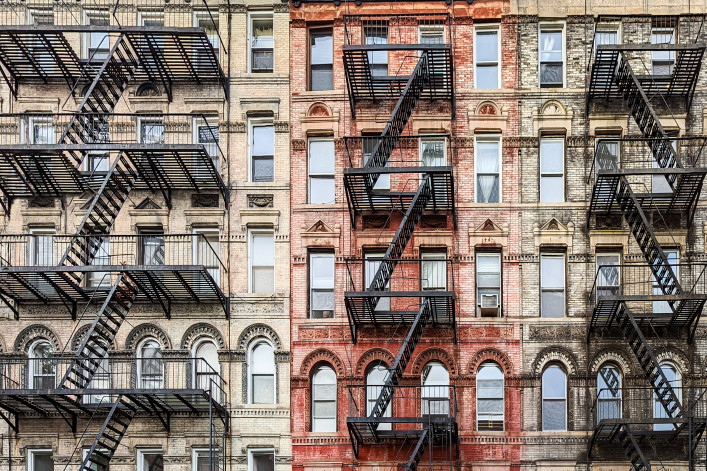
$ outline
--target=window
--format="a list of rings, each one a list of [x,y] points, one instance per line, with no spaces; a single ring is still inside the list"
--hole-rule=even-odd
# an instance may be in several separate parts
[[[362,136],[362,150],[364,165],[372,157],[379,142],[383,142],[379,134],[374,135],[376,136]],[[390,188],[390,173],[380,173],[373,188],[373,191],[388,191]],[[386,169],[389,165],[387,160],[385,165]]]
[[[151,145],[161,145],[165,143],[165,126],[162,117],[157,117],[153,116],[151,117],[139,118],[140,127],[139,128],[139,143]]]
[[[366,375],[366,400],[367,408],[366,412],[369,417],[373,413],[376,404],[385,384],[386,378],[389,372],[388,368],[382,364],[378,364],[369,368]],[[392,430],[392,423],[388,422],[388,423],[383,422],[378,425],[377,430]],[[380,417],[391,417],[391,412],[392,408],[390,402]]]
[[[477,430],[494,431],[503,431],[504,427],[504,375],[499,365],[493,362],[486,362],[481,365],[477,374]]]
[[[109,34],[104,31],[91,31],[84,34],[84,58],[93,61],[102,61],[106,59],[110,50],[110,43]],[[88,26],[97,27],[102,27],[109,26],[109,18],[107,12],[102,12],[94,11],[92,12],[86,12],[86,18],[85,22]]]
[[[192,455],[192,471],[214,471],[219,469],[218,457],[216,450],[210,450],[206,448],[204,449],[194,449]]]
[[[434,137],[425,137],[420,139],[420,161],[422,167],[438,167],[446,165],[446,139]]]
[[[622,417],[622,386],[621,375],[618,369],[614,365],[606,364],[600,368],[597,377],[597,423],[605,419],[616,419]]]
[[[218,349],[213,340],[206,338],[196,343],[193,348],[194,368],[194,384],[196,388],[211,392],[212,396],[218,400],[220,397],[220,365],[218,357]]]
[[[32,389],[54,389],[56,384],[56,360],[54,357],[53,347],[48,341],[41,339],[32,343],[28,351],[28,362],[29,382]]]
[[[565,373],[561,367],[557,365],[550,365],[544,371],[542,375],[542,427],[543,431],[565,431],[567,428],[566,416],[567,412],[567,390],[566,377]]]
[[[217,116],[198,116],[194,118],[194,142],[203,146],[204,150],[211,159],[216,172],[220,173],[219,129]],[[197,161],[196,178],[211,178],[212,175],[209,169],[204,166],[200,160]]]
[[[250,141],[251,163],[250,174],[252,182],[274,182],[274,128],[272,123],[258,122],[251,124],[250,128],[251,132]]]
[[[219,228],[197,228],[193,230],[195,235],[194,258],[194,264],[204,267],[213,280],[216,286],[220,286],[220,272],[221,264],[219,256],[220,252],[219,232]],[[200,281],[197,286],[201,292],[210,290],[210,286],[206,282]]]
[[[497,253],[477,253],[476,258],[477,305],[479,315],[483,317],[500,317],[501,272],[501,255]]]
[[[540,139],[540,202],[562,202],[565,200],[564,193],[564,138],[550,138],[546,137]]]
[[[679,401],[682,401],[682,380],[681,373],[677,367],[671,362],[667,361],[660,362],[660,367],[663,374],[673,390],[674,393]],[[654,401],[653,414],[654,418],[673,418],[675,415],[670,416],[654,391],[653,395]],[[669,423],[665,423],[663,424],[654,424],[654,430],[659,431],[673,430],[676,425]],[[666,398],[667,402],[671,400]]]
[[[312,377],[312,432],[335,432],[337,428],[337,379],[334,370],[328,365],[322,365],[317,368]]]
[[[443,291],[447,290],[447,269],[446,254],[442,252],[427,252],[421,254],[421,289],[427,291]]]
[[[138,459],[137,471],[164,471],[163,453],[161,449],[146,449],[137,451]]]
[[[667,179],[665,175],[652,175],[651,182],[651,190],[654,194],[659,193],[663,193],[669,195],[673,193],[673,189]],[[655,157],[655,152],[652,161],[652,168],[657,169],[661,168],[661,166]],[[677,141],[671,138],[670,143],[674,151],[677,153]],[[668,131],[668,135],[675,136],[675,131]]]
[[[676,57],[676,52],[672,50],[651,51],[652,67],[652,74],[665,76],[673,73]],[[676,44],[675,29],[671,28],[653,28],[651,32],[651,43],[654,45],[672,45]]]
[[[388,75],[388,51],[384,49],[380,49],[367,52],[371,75],[374,77],[382,77]],[[380,23],[374,25],[364,26],[365,45],[379,45],[383,46],[388,44],[388,28],[386,24]]]
[[[677,249],[669,249],[663,248],[664,253],[675,277],[679,279],[680,276],[678,262],[679,264],[679,253]],[[668,301],[653,301],[652,304],[654,313],[659,314],[672,313],[673,311]],[[676,294],[670,292],[664,293],[660,284],[653,274],[653,295],[660,296],[667,294]],[[663,284],[666,284],[670,282],[669,274],[666,272],[663,279]]]
[[[108,237],[92,237],[91,245],[97,244],[98,245],[91,263],[92,266],[106,266],[111,264],[110,249],[110,241]],[[98,271],[94,272],[89,272],[87,278],[87,286],[90,288],[107,288],[111,286],[111,281],[110,272],[104,271]]]
[[[445,366],[439,362],[433,361],[428,363],[423,367],[422,374],[421,408],[423,417],[430,416],[448,416],[450,411],[449,388],[449,374]]]
[[[596,268],[597,272],[596,283],[596,294],[597,298],[604,296],[614,296],[620,294],[620,273],[621,253],[596,253]]]
[[[250,15],[250,71],[254,73],[272,73],[274,69],[274,47],[273,24],[273,17],[272,13],[259,13]]]
[[[419,25],[419,43],[423,45],[441,45],[445,44],[445,28],[443,24],[428,24],[424,25]]]
[[[276,391],[275,388],[275,363],[273,346],[264,341],[259,341],[254,344],[250,351],[249,365],[248,366],[250,371],[249,378],[250,393],[249,400],[249,404],[274,404]]]
[[[92,471],[99,471],[99,469],[103,471],[109,471],[110,467],[107,459],[102,456],[103,455],[108,455],[109,451],[104,448],[96,448],[94,452],[88,461],[87,460],[90,451],[91,450],[87,448],[82,451],[82,458],[86,464],[85,469]],[[103,454],[101,456],[97,453]]]
[[[165,264],[165,242],[163,229],[157,228],[147,228],[139,229],[138,239],[139,243],[138,252],[139,264],[152,266]]]
[[[540,27],[539,40],[539,67],[540,87],[563,87],[564,81],[564,66],[563,35],[563,29],[562,25],[544,25]]]
[[[335,258],[333,253],[312,253],[310,256],[310,318],[334,318],[335,302],[334,290],[335,282]]]
[[[53,119],[49,117],[30,117],[29,119],[28,134],[24,142],[36,145],[48,145],[55,144],[55,132]]]
[[[541,308],[541,317],[552,318],[565,317],[565,258],[564,254],[541,254],[540,260]]]
[[[217,61],[218,60],[220,51],[220,40],[218,31],[219,27],[219,21],[218,10],[211,15],[208,11],[200,10],[194,10],[194,26],[198,28],[203,28],[206,35],[213,49]],[[200,47],[197,49],[196,68],[206,71],[213,69],[212,59],[210,54],[205,54]]]
[[[308,166],[309,178],[309,204],[331,204],[335,203],[335,151],[333,139],[328,138],[326,139],[309,139],[309,162]]]
[[[27,460],[27,471],[54,471],[53,453],[51,449],[28,449],[27,452],[28,455]]]
[[[110,367],[110,363],[107,353],[101,360],[100,364],[97,369],[87,387],[87,389],[103,390],[110,389],[111,385]],[[98,404],[108,404],[111,400],[109,394],[95,394],[91,395],[83,395],[83,403]],[[95,354],[91,354],[91,358],[98,358]]]
[[[486,26],[475,28],[474,52],[475,70],[475,89],[496,89],[500,88],[499,45],[499,30],[497,26]]]
[[[476,203],[500,203],[500,137],[489,136],[487,137],[477,137],[475,143],[476,196]]]
[[[597,25],[595,33],[595,46],[606,45],[617,45],[620,43],[619,38],[619,25],[613,25]]]
[[[30,234],[28,237],[28,254],[29,256],[28,265],[33,266],[47,266],[54,265],[54,252],[53,248],[55,229],[51,228],[29,228]]]
[[[160,389],[164,387],[164,366],[162,358],[161,347],[159,343],[154,339],[148,338],[141,343],[138,348],[138,376],[139,388],[144,389]]]
[[[273,449],[250,449],[248,452],[248,471],[274,471],[274,467],[275,453]]]
[[[365,254],[365,262],[364,271],[365,278],[364,280],[365,290],[369,290],[375,278],[377,272],[385,256],[384,252],[380,253],[369,253]],[[391,298],[388,296],[381,296],[377,302],[375,310],[378,311],[386,311],[390,310],[391,302]],[[390,282],[389,280],[383,291],[390,291]]]
[[[165,18],[164,11],[150,10],[152,11],[138,11],[138,24],[145,27],[161,28],[165,26]],[[152,54],[162,54],[164,51],[164,36],[158,35],[154,37],[153,44],[156,51],[150,53]]]
[[[620,141],[618,141],[616,137],[597,137],[595,144],[595,171],[605,170],[609,171],[618,170],[620,166]]]
[[[250,254],[249,258],[250,268],[250,293],[274,293],[274,237],[273,233],[261,232],[251,232],[250,237]]]
[[[54,72],[55,66],[54,52],[52,46],[48,46],[40,37],[35,36],[28,42],[31,49],[32,60],[36,61],[46,75]],[[54,25],[54,15],[53,6],[48,8],[27,8],[27,24],[30,25],[45,27]]]
[[[310,90],[316,91],[321,90],[333,90],[333,28],[318,28],[310,30]]]

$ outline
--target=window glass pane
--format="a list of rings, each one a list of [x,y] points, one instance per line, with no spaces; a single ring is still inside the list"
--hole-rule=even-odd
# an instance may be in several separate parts
[[[252,237],[252,249],[251,249],[253,265],[257,265],[261,266],[266,265],[274,265],[274,243],[273,236],[269,234],[254,234]]]
[[[311,255],[311,279],[313,287],[320,288],[334,288],[334,256],[320,255]]]
[[[253,166],[252,173],[254,182],[272,182],[274,179],[274,161],[272,157],[253,157]]]
[[[252,350],[251,366],[253,373],[258,374],[269,373],[274,374],[275,370],[274,357],[274,352],[272,346],[266,343],[261,343]]]
[[[564,181],[562,177],[541,177],[541,189],[540,202],[560,202],[564,201]]]
[[[429,26],[425,27],[420,27],[420,44],[444,44],[444,26]]]
[[[476,88],[481,89],[495,89],[499,88],[498,81],[498,65],[477,65],[476,70]]]
[[[477,272],[494,273],[500,273],[500,257],[497,255],[490,255],[478,254],[476,258]]]
[[[33,453],[32,455],[34,460],[32,466],[33,464],[33,471],[54,471],[53,455],[50,453],[43,453]]]
[[[252,155],[274,155],[274,126],[253,126],[252,131]]]
[[[252,455],[253,471],[274,471],[274,453],[254,454]]]
[[[253,289],[253,293],[270,293],[274,292],[274,269],[271,267],[253,267],[252,279]]]
[[[252,47],[257,48],[268,48],[272,49],[274,45],[273,32],[273,18],[254,18],[252,21]]]
[[[562,62],[562,31],[545,31],[540,33],[540,62]]]
[[[540,147],[541,165],[541,173],[563,173],[564,169],[564,141],[556,139],[541,139]]]
[[[560,256],[543,256],[541,259],[541,284],[542,288],[564,288],[565,282],[565,276],[564,257]]]
[[[271,375],[254,375],[252,380],[253,388],[253,392],[252,403],[257,404],[272,404],[274,395],[274,377]]]
[[[445,142],[446,141],[442,140],[423,139],[421,142],[421,160],[423,166],[445,166],[445,148],[444,150]]]
[[[477,31],[476,38],[476,56],[477,62],[494,62],[498,61],[498,33],[495,31]]]
[[[333,176],[329,177],[314,177],[310,178],[310,196],[309,203],[314,204],[331,204],[335,203],[335,180]]]
[[[597,30],[595,36],[595,45],[618,45],[618,30],[605,30]]]
[[[552,365],[548,367],[544,372],[542,378],[542,392],[543,398],[566,398],[566,393],[565,374],[560,367]]]
[[[163,471],[164,469],[163,455],[160,453],[141,453],[143,461],[142,466],[142,471]]]
[[[335,170],[335,155],[334,140],[311,140],[309,143],[309,170],[310,174],[334,174]]]
[[[543,430],[549,431],[558,430],[565,430],[566,426],[566,404],[564,400],[544,400],[543,403],[542,418]]]
[[[564,310],[565,306],[564,295],[564,291],[543,291],[541,295],[541,317],[552,318],[564,317]]]
[[[333,64],[333,42],[332,31],[328,29],[329,30],[313,31],[310,33],[311,43],[311,57],[310,55],[311,64]]]

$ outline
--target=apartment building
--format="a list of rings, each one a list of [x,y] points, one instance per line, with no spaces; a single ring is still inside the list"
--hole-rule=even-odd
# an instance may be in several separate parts
[[[282,3],[138,0],[62,2],[40,0],[0,4],[0,52],[3,78],[0,141],[2,210],[0,241],[2,256],[0,355],[1,467],[39,471],[64,469],[121,470],[289,470],[289,271],[281,268],[288,258],[289,208],[288,5]]]
[[[300,0],[291,4],[292,348],[293,469],[416,468],[572,470],[579,469],[697,469],[705,463],[704,333],[699,320],[706,300],[703,164],[705,5],[590,1],[579,5],[544,2],[335,2]]]

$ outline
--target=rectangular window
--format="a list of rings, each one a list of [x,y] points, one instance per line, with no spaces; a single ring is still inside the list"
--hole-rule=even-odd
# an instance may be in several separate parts
[[[447,290],[447,269],[446,254],[443,252],[429,252],[421,254],[421,289],[427,291],[443,291]]]
[[[91,31],[84,34],[84,59],[101,62],[107,57],[110,50],[110,43],[109,34],[104,31]],[[88,26],[99,27],[109,26],[109,17],[107,12],[102,12],[95,11],[91,12],[86,12],[86,18],[85,22]]]
[[[145,27],[158,28],[163,28],[165,25],[165,18],[164,11],[158,11],[153,10],[149,11],[138,11],[138,24]],[[157,51],[162,53],[164,50],[164,36],[159,36],[154,36],[153,46]]]
[[[310,90],[316,91],[321,90],[333,90],[333,28],[318,28],[310,30]]]
[[[150,266],[157,265],[165,265],[165,243],[164,232],[161,227],[153,227],[151,228],[142,228],[138,230],[139,238],[138,257],[140,265],[146,265]]]
[[[86,468],[91,471],[98,471],[99,467],[97,463],[93,461],[88,461]],[[82,454],[82,459],[85,460],[89,453],[91,449],[83,449]],[[105,454],[109,453],[107,449],[100,448],[96,448],[94,451]],[[92,458],[98,460],[102,459],[94,453]],[[109,465],[102,471],[109,471],[110,467]]]
[[[445,44],[445,28],[443,24],[433,24],[429,25],[421,25],[419,28],[419,40],[420,44],[427,45],[440,45]]]
[[[220,287],[220,269],[221,265],[219,257],[220,253],[219,228],[197,228],[193,230],[195,235],[194,258],[194,263],[199,266],[203,266],[211,277],[216,285]],[[206,283],[200,284],[203,291],[210,289]]]
[[[424,167],[438,167],[446,165],[446,141],[444,138],[430,137],[420,138],[420,164]]]
[[[374,77],[382,77],[388,75],[388,51],[383,48],[367,52],[371,75]],[[388,44],[388,28],[386,24],[376,23],[377,24],[364,27],[365,45],[384,46]]]
[[[540,139],[540,202],[562,202],[565,200],[564,193],[564,138],[550,138],[546,137]]]
[[[248,452],[248,471],[274,471],[275,454],[274,449],[250,449]]]
[[[596,279],[596,294],[597,298],[605,296],[612,296],[619,295],[621,291],[620,288],[621,275],[620,271],[621,253],[597,253],[595,258],[597,274]]]
[[[143,450],[138,450],[137,453],[138,457],[137,461],[138,461],[137,471],[164,471],[163,453],[161,449],[147,449]]]
[[[45,73],[53,73],[55,69],[55,64],[54,53],[51,46],[47,45],[38,35],[32,35],[28,42],[31,49],[31,55],[33,60],[40,64]],[[54,14],[53,7],[45,8],[28,8],[25,6],[27,13],[27,24],[37,26],[50,26],[54,25]]]
[[[541,317],[552,318],[565,317],[565,258],[564,254],[541,254],[540,261],[541,312],[540,313]]]
[[[106,266],[111,264],[110,249],[110,241],[108,237],[95,237],[95,243],[99,244],[91,263],[92,266]],[[111,285],[111,281],[110,272],[104,271],[99,271],[95,272],[88,272],[87,285],[90,288],[109,288]]]
[[[664,247],[663,251],[671,268],[673,273],[678,280],[680,276],[678,262],[679,264],[679,251],[676,249],[665,249]],[[668,301],[653,301],[653,313],[671,313],[672,309]],[[665,294],[658,281],[653,274],[653,295],[657,296],[661,296]],[[668,283],[670,278],[667,271],[663,278],[663,284]]]
[[[274,127],[272,123],[267,123],[259,122],[257,123],[252,123],[250,127],[251,134],[250,139],[251,165],[250,169],[252,182],[274,182]]]
[[[595,173],[604,170],[609,171],[618,170],[620,166],[620,141],[615,137],[596,137],[595,144]]]
[[[54,471],[53,453],[51,449],[28,449],[27,452],[28,456],[27,463],[27,471]]]
[[[218,122],[218,116],[202,116],[194,117],[194,143],[202,145],[212,162],[216,172],[220,173],[219,131]],[[203,164],[201,160],[196,161],[196,177],[201,178],[208,178],[212,175],[208,168]]]
[[[476,272],[477,300],[478,314],[482,317],[498,317],[501,313],[500,307],[501,293],[501,254],[495,253],[477,253],[476,258]]]
[[[651,192],[654,194],[661,193],[668,194],[668,195],[673,193],[673,189],[667,179],[665,175],[651,175]],[[662,168],[658,161],[657,161],[654,154],[652,161],[652,168],[657,169]],[[671,138],[670,143],[674,151],[677,153],[677,141]],[[671,131],[668,131],[668,135],[674,135],[675,133]]]
[[[220,47],[220,43],[218,30],[219,26],[219,17],[217,11],[210,14],[209,11],[199,10],[194,10],[194,26],[203,29],[213,49],[216,59],[219,60]],[[205,70],[209,70],[213,67],[211,55],[201,52],[201,48],[197,49],[196,65],[197,69]]]
[[[272,13],[259,13],[250,15],[250,71],[254,73],[272,73],[274,70],[274,47],[273,24],[273,17]]]
[[[619,25],[601,25],[596,28],[595,34],[595,46],[606,45],[617,45],[620,43],[619,38]]]
[[[382,262],[385,257],[385,252],[381,252],[379,253],[369,253],[365,254],[365,264],[364,273],[365,277],[364,282],[366,291],[369,291],[371,285]],[[391,299],[389,296],[379,297],[379,299],[375,309],[377,311],[386,311],[390,310],[391,303]],[[384,291],[390,291],[390,280],[386,285]]]
[[[309,185],[309,193],[308,202],[311,204],[335,204],[335,153],[334,140],[330,138],[322,139],[309,139],[309,157],[308,161]]]
[[[334,292],[335,280],[335,258],[333,253],[312,253],[310,256],[310,318],[334,318],[335,300]]]
[[[256,293],[270,294],[274,293],[274,234],[271,232],[250,232],[250,252],[249,256],[250,270],[250,293]]]
[[[372,157],[375,150],[376,145],[381,142],[380,135],[376,134],[375,136],[362,136],[362,151],[364,164]],[[390,188],[390,173],[380,173],[373,188],[374,191],[388,191]],[[388,167],[388,161],[384,167]]]
[[[207,448],[202,449],[194,449],[192,456],[192,471],[215,471],[219,469],[218,455],[216,450],[210,450]]]
[[[475,144],[476,197],[476,203],[500,203],[500,172],[501,168],[500,159],[500,138],[495,136],[490,136],[486,137],[477,137]]]
[[[140,144],[161,145],[165,143],[165,126],[162,118],[158,117],[150,117],[148,118],[139,118],[140,125],[138,138]]]
[[[54,228],[30,228],[30,233],[28,243],[28,254],[29,256],[28,265],[33,266],[47,266],[54,265],[54,249],[53,245],[56,232]]]
[[[52,118],[48,117],[29,117],[27,130],[28,132],[24,142],[36,145],[48,145],[55,144],[55,130]]]
[[[540,87],[563,87],[564,81],[564,66],[563,35],[563,29],[562,25],[544,25],[540,27],[539,38],[539,67]]]
[[[485,26],[475,28],[474,54],[475,66],[475,89],[496,89],[500,88],[500,74],[499,59],[500,43],[499,38],[500,36],[498,27],[489,27]]]
[[[665,76],[673,74],[676,56],[676,51],[661,50],[663,51],[652,51],[651,55],[652,61],[652,74]],[[676,45],[675,28],[653,28],[651,32],[651,44],[656,45]]]

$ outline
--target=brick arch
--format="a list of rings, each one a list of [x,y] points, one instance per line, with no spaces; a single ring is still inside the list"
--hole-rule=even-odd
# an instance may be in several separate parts
[[[77,351],[81,345],[81,343],[87,334],[91,327],[91,324],[85,324],[77,329],[74,334],[71,341],[71,351]]]
[[[374,348],[365,352],[359,359],[356,365],[355,370],[356,376],[363,377],[366,371],[371,364],[375,362],[383,362],[389,369],[395,361],[395,359],[391,353],[384,349],[380,348]]]
[[[574,355],[570,351],[563,347],[557,346],[551,346],[542,350],[536,357],[533,363],[532,371],[537,377],[541,376],[543,371],[548,364],[553,363],[559,363],[564,366],[568,375],[573,375],[578,373],[578,364]]]
[[[56,335],[52,330],[45,326],[40,324],[35,324],[27,327],[20,332],[16,338],[14,345],[14,351],[23,353],[27,353],[30,346],[35,340],[44,339],[50,343],[55,353],[59,353],[61,350],[61,345]]]
[[[692,369],[691,364],[687,356],[684,352],[671,346],[664,346],[659,348],[654,349],[655,356],[658,362],[669,361],[675,364],[680,371],[683,378],[687,375],[691,374]]]
[[[206,323],[198,323],[189,327],[184,334],[180,343],[180,348],[186,350],[190,350],[196,341],[203,338],[208,338],[214,341],[219,349],[225,349],[225,342],[222,335],[217,328],[210,324]]]
[[[246,351],[253,340],[259,337],[263,337],[271,341],[272,344],[275,351],[282,351],[282,343],[276,331],[271,327],[262,323],[257,323],[246,327],[240,335],[237,342],[237,350],[244,352]]]
[[[309,378],[315,366],[320,363],[327,363],[332,366],[337,375],[337,378],[345,376],[345,370],[344,365],[340,358],[333,352],[326,349],[320,348],[309,353],[302,362],[300,369],[300,375]]]
[[[160,344],[162,349],[171,349],[171,343],[169,338],[165,332],[162,329],[155,325],[150,323],[145,323],[137,326],[129,333],[125,343],[125,348],[128,350],[137,350],[138,344],[144,339],[148,337],[155,338]]]
[[[444,349],[434,347],[423,351],[414,359],[410,373],[418,376],[422,373],[422,368],[430,361],[438,361],[444,364],[449,372],[450,376],[455,376],[459,373],[451,355],[449,355]]]
[[[477,373],[481,364],[487,361],[492,361],[498,364],[502,369],[504,376],[512,374],[513,368],[512,363],[506,354],[503,352],[494,348],[483,348],[476,353],[469,362],[468,370],[469,374],[474,375]]]
[[[621,374],[626,375],[631,375],[631,363],[624,353],[616,350],[605,349],[600,351],[594,356],[590,362],[590,366],[589,370],[592,376],[596,376],[598,374],[600,367],[606,363],[611,363],[617,366],[621,370]]]
[[[307,112],[307,117],[331,117],[332,113],[329,106],[322,102],[314,102],[309,108]]]

